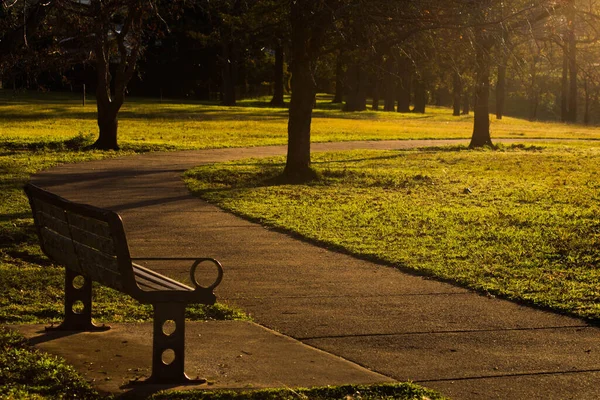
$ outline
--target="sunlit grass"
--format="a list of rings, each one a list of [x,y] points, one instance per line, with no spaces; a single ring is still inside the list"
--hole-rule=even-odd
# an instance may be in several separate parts
[[[282,170],[284,159],[251,160],[198,167],[186,175],[189,186],[198,195],[226,209],[269,225],[295,232],[310,239],[424,274],[439,277],[479,291],[533,303],[585,318],[600,320],[600,159],[600,148],[589,142],[585,144],[557,144],[540,147],[513,146],[496,150],[470,151],[463,147],[402,151],[360,151],[340,153],[315,154],[313,165],[320,177],[318,181],[305,185],[278,185],[274,179]]]
[[[258,146],[263,145],[283,145],[287,143],[287,109],[271,108],[266,106],[268,99],[240,101],[240,107],[224,107],[213,103],[187,102],[160,102],[155,99],[128,99],[119,115],[119,142],[125,148],[144,146],[148,149],[162,148],[181,149]],[[317,107],[314,111],[311,137],[314,142],[365,140],[471,138],[473,120],[472,116],[453,117],[449,108],[429,107],[426,114],[366,111],[359,113],[342,112],[339,105],[332,105],[327,96],[319,96]],[[88,99],[87,104],[84,108],[76,95],[59,94],[19,94],[13,97],[10,91],[0,91],[0,140],[5,141],[31,142],[53,140],[64,140],[80,135],[93,137],[97,135],[96,108],[92,98]],[[600,139],[600,130],[593,127],[557,123],[531,122],[506,116],[501,122],[492,118],[492,138],[533,138]]]

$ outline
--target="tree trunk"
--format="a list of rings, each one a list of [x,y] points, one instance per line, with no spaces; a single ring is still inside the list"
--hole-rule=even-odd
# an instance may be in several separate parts
[[[574,9],[573,11],[573,15],[570,19],[569,27],[568,42],[569,52],[568,50],[569,64],[569,90],[568,113],[568,121],[573,123],[577,122],[577,107],[578,109],[577,100],[578,95],[577,78],[578,72],[577,57],[576,40],[574,24]]]
[[[347,77],[347,84],[346,103],[343,110],[352,112],[357,111],[363,111],[367,109],[366,102],[368,81],[366,73],[357,62],[352,62],[348,68]]]
[[[475,41],[476,49],[476,83],[475,94],[474,117],[474,125],[472,137],[469,147],[471,148],[487,146],[492,146],[490,132],[489,109],[490,70],[490,65],[491,61],[489,52],[490,48],[489,39],[485,37],[484,32],[477,32]]]
[[[343,57],[341,51],[339,51],[336,60],[336,85],[334,98],[331,103],[343,103],[344,83],[344,70]]]
[[[470,92],[469,90],[465,91],[464,90],[463,99],[463,104],[462,115],[469,115],[470,113],[470,107],[471,103]]]
[[[380,93],[382,84],[381,79],[381,78],[378,73],[374,73],[372,77],[373,82],[372,103],[372,110],[374,111],[379,111]]]
[[[395,111],[395,95],[397,83],[395,78],[393,69],[394,65],[394,62],[391,56],[388,56],[384,63],[384,111]]]
[[[506,88],[506,72],[507,68],[505,60],[498,66],[498,73],[496,85],[496,119],[500,120],[503,118],[505,106]]]
[[[402,113],[406,113],[410,112],[411,92],[412,91],[411,84],[411,78],[412,78],[410,70],[409,63],[406,59],[399,62],[399,78],[400,76],[397,92],[398,106],[397,111]]]
[[[460,75],[456,70],[453,74],[453,116],[460,116],[461,112],[461,105],[462,93],[463,89],[462,80]]]
[[[285,106],[284,99],[284,56],[284,51],[283,47],[281,43],[277,43],[275,50],[274,80],[274,92],[270,105],[274,107],[281,107]]]
[[[119,149],[117,137],[118,129],[118,123],[117,114],[109,112],[101,114],[99,110],[97,122],[99,129],[99,137],[92,146],[93,148],[103,150],[117,150]]]
[[[426,85],[422,77],[418,77],[415,83],[414,96],[415,97],[414,102],[414,107],[412,111],[418,113],[425,113],[426,104],[427,100],[426,91]]]
[[[537,113],[539,106],[539,94],[537,88],[537,66],[536,68],[537,60],[535,56],[531,63],[531,67],[530,74],[531,78],[530,85],[530,100],[529,98],[530,107],[529,120],[534,122],[537,118]]]
[[[236,104],[235,83],[237,74],[235,62],[233,55],[233,45],[227,41],[224,40],[222,44],[222,82],[223,90],[222,88],[223,95],[221,103],[226,106],[235,106]]]
[[[311,25],[314,17],[313,10],[303,2],[291,2],[291,70],[292,74],[291,87],[292,94],[289,111],[288,132],[288,145],[286,165],[283,174],[288,181],[299,182],[315,179],[315,174],[310,165],[310,139],[312,111],[316,95],[316,85],[314,77],[314,64],[316,60],[316,53],[325,32]]]
[[[584,80],[584,90],[585,96],[584,121],[583,121],[585,125],[589,125],[590,123],[590,102],[591,104],[587,76]]]
[[[567,122],[568,118],[568,89],[569,91],[568,74],[569,60],[567,46],[565,42],[562,47],[563,53],[563,60],[561,82],[561,111],[560,116],[561,122]]]

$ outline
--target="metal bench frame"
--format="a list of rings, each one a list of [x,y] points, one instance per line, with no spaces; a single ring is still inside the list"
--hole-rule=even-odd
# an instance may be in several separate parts
[[[105,325],[97,326],[92,321],[92,281],[96,282],[129,295],[141,303],[153,305],[153,333],[152,372],[150,378],[141,382],[167,384],[203,383],[204,379],[190,379],[184,372],[185,350],[185,309],[188,304],[214,304],[216,300],[213,290],[222,281],[223,271],[221,264],[213,258],[131,258],[121,218],[116,212],[84,204],[73,202],[28,183],[24,188],[28,196],[42,250],[52,261],[65,267],[65,281],[64,320],[59,326],[46,329],[77,331],[103,331],[111,328]],[[189,260],[193,261],[190,271],[190,279],[195,288],[188,286],[135,263],[142,260],[149,261]],[[217,270],[217,278],[210,286],[204,287],[196,281],[196,268],[204,262],[213,263]],[[170,350],[174,352],[174,359],[169,363],[163,362],[163,355]],[[165,324],[170,321],[174,322],[174,329],[172,333],[165,331]],[[80,309],[74,309],[78,304]]]

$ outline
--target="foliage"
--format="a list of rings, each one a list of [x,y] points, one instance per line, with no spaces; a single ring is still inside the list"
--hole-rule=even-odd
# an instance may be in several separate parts
[[[313,159],[313,166],[320,176],[319,180],[303,185],[280,184],[274,179],[281,171],[283,159],[251,160],[198,167],[186,175],[189,186],[198,195],[226,209],[266,224],[294,232],[312,240],[359,255],[383,261],[401,268],[451,281],[483,292],[532,303],[582,317],[600,320],[600,275],[598,271],[600,235],[598,168],[600,150],[592,144],[579,145],[511,146],[497,150],[467,151],[464,147],[429,149],[425,151],[371,151],[317,154]]]

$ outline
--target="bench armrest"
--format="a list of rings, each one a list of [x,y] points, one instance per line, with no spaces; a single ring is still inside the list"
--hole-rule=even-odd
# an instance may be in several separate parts
[[[196,289],[211,290],[215,288],[221,283],[223,275],[223,270],[222,266],[219,261],[213,258],[185,258],[169,257],[161,258],[157,257],[137,258],[132,257],[131,260],[134,261],[184,261],[188,260],[194,262],[191,267],[190,272],[190,279]],[[209,262],[215,265],[217,269],[217,277],[214,282],[210,285],[206,287],[199,284],[196,278],[195,273],[198,266],[204,262]]]

